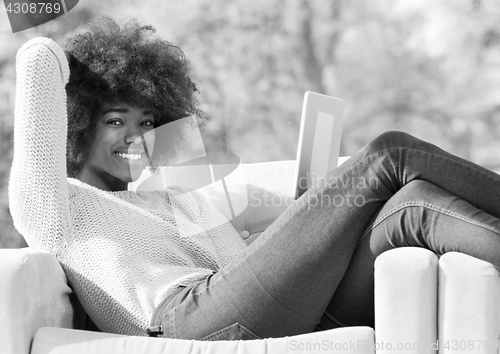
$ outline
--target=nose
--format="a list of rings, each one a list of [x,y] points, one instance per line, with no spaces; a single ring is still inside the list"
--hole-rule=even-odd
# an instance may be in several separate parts
[[[127,144],[138,145],[142,144],[141,133],[140,129],[136,127],[131,127],[127,129],[126,134],[124,138],[125,143]]]

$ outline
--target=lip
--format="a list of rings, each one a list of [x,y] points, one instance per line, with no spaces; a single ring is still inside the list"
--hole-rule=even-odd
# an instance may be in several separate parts
[[[144,152],[144,150],[132,150],[120,151],[116,150],[118,151],[114,151],[114,153],[131,154],[143,154]]]
[[[145,158],[145,154],[141,153],[122,153],[117,151],[112,154],[121,161],[125,162],[128,164],[142,164]],[[119,155],[119,154],[130,155],[139,155],[139,157],[137,158],[125,158]]]

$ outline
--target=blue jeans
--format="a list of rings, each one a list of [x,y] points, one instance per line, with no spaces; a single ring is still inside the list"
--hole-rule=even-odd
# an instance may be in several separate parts
[[[155,311],[151,324],[160,330],[163,337],[212,340],[231,339],[249,339],[293,335],[342,326],[373,325],[374,317],[373,285],[374,261],[378,255],[392,248],[410,246],[425,247],[439,255],[451,251],[459,251],[500,266],[500,175],[450,154],[433,145],[401,132],[388,132],[377,138],[328,175],[327,179],[308,191],[289,208],[253,243],[227,265],[203,281],[180,289]]]

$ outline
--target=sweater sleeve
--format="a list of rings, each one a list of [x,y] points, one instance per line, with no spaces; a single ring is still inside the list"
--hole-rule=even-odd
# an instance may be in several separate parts
[[[34,38],[23,45],[18,51],[16,61],[16,90],[14,132],[14,155],[9,184],[9,204],[15,227],[25,238],[29,246],[46,250],[54,254],[62,236],[68,233],[70,224],[66,162],[67,117],[65,86],[69,78],[69,69],[66,57],[61,47],[48,38]]]

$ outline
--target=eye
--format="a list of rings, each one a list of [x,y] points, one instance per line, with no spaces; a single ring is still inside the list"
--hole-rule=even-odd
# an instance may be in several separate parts
[[[154,120],[145,120],[147,121],[143,121],[141,124],[144,126],[149,127],[153,127],[154,125]]]
[[[113,118],[115,119],[110,119],[106,121],[106,124],[109,125],[121,125],[124,123],[120,120],[122,119]]]

